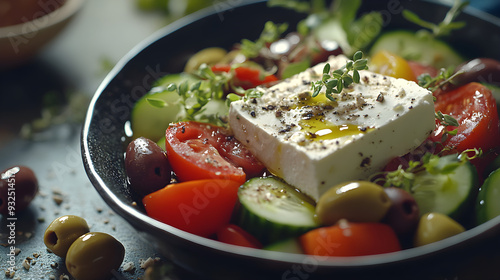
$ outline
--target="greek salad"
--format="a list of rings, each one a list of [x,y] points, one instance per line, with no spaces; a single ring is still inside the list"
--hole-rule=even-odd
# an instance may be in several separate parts
[[[362,1],[338,0],[328,6],[322,1],[290,1],[270,0],[268,6],[281,6],[309,14],[295,28],[283,23],[266,22],[259,39],[237,41],[231,50],[214,47],[201,50],[190,58],[183,71],[160,78],[151,90],[134,105],[130,120],[134,136],[125,153],[125,166],[131,191],[140,198],[148,215],[162,222],[193,234],[231,244],[261,249],[324,256],[357,256],[387,253],[430,244],[457,234],[500,215],[500,137],[499,120],[495,96],[498,89],[484,78],[500,75],[500,62],[490,58],[467,58],[445,42],[446,36],[461,29],[466,23],[455,20],[467,4],[456,0],[441,23],[427,22],[408,9],[401,12],[407,20],[422,27],[420,31],[398,30],[384,31],[383,16],[377,11],[356,16]]]

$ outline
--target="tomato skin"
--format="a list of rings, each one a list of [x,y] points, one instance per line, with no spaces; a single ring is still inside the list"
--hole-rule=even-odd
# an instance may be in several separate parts
[[[257,239],[237,225],[232,224],[228,224],[220,229],[216,234],[217,240],[225,243],[235,245],[252,248],[261,249],[263,246]]]
[[[262,172],[264,167],[246,148],[233,137],[228,134],[223,128],[208,124],[190,121],[191,122],[181,122],[170,125],[166,132],[166,149],[168,158],[173,170],[180,181],[198,180],[205,179],[227,179],[243,183],[247,177],[246,171],[250,176],[256,176]]]
[[[298,238],[303,248],[305,253],[309,255],[346,257],[349,256],[361,256],[388,253],[400,251],[401,247],[398,239],[393,229],[388,225],[381,223],[356,223],[346,222],[346,224],[338,224],[331,226],[318,228],[308,232]]]
[[[427,66],[415,61],[407,61],[409,66],[413,73],[416,78],[423,74],[428,74],[432,77],[436,77],[439,73],[438,69],[432,66]]]
[[[233,82],[234,86],[239,86],[246,90],[247,89],[254,88],[260,85],[264,85],[272,83],[278,81],[278,78],[274,75],[270,75],[262,76],[260,70],[245,66],[241,66],[234,69],[235,74]],[[213,72],[231,72],[231,65],[215,65],[211,68]]]
[[[229,180],[209,179],[190,181],[181,183],[171,184],[162,189],[148,195],[144,197],[142,201],[148,215],[149,216],[162,222],[182,230],[204,237],[209,237],[214,234],[229,223],[233,209],[238,199],[236,194],[241,183]]]
[[[450,149],[450,153],[457,152],[459,153],[467,149],[480,148],[485,152],[496,147],[500,142],[499,119],[497,113],[496,102],[490,90],[484,86],[478,83],[470,83],[454,90],[437,95],[435,105],[435,110],[453,116],[459,123],[459,127],[447,127],[446,129],[450,130],[457,129],[457,135],[451,136],[444,142],[444,146]],[[436,121],[437,126],[431,137],[435,142],[440,141],[442,133],[445,128]]]
[[[407,61],[401,57],[395,54],[391,53],[387,51],[379,51],[372,56],[370,63],[370,70],[381,74],[391,76],[397,78],[402,78],[411,81],[417,81],[416,77],[412,69]]]

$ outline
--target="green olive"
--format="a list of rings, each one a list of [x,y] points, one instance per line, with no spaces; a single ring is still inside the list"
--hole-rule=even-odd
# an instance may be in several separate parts
[[[428,244],[447,238],[465,231],[464,227],[446,215],[434,212],[423,215],[420,219],[414,238],[414,246],[420,246]]]
[[[191,57],[186,64],[184,72],[191,73],[195,72],[202,64],[214,64],[220,61],[224,58],[227,53],[227,51],[221,48],[215,47],[209,47],[211,48],[206,48],[198,52]]]
[[[330,189],[321,196],[316,207],[316,213],[320,222],[325,225],[332,225],[336,223],[341,219],[346,219],[352,222],[379,222],[387,212],[391,205],[391,201],[382,187],[374,183],[367,181],[353,181],[338,185]]]
[[[103,280],[108,279],[112,276],[112,272],[118,270],[124,258],[125,250],[123,245],[117,240],[109,234],[98,232],[89,232],[76,239],[69,249],[66,258],[66,267],[69,273],[78,280]]]
[[[66,215],[60,217],[56,219],[49,225],[44,234],[44,242],[47,248],[57,255],[64,258],[68,250],[71,245],[77,238],[86,233],[89,232],[89,227],[87,223],[83,218],[73,215]]]

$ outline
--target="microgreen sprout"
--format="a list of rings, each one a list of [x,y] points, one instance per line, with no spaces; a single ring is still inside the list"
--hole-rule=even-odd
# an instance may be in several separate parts
[[[322,79],[311,84],[311,88],[313,92],[312,97],[318,96],[324,86],[325,88],[325,93],[326,97],[330,100],[335,101],[334,93],[337,94],[341,93],[343,89],[349,87],[351,84],[360,82],[360,76],[359,71],[368,69],[367,63],[367,59],[363,59],[363,54],[361,51],[357,51],[353,56],[353,60],[348,60],[344,66],[331,72],[331,67],[329,63],[326,63],[323,69]],[[349,73],[352,72],[352,75]]]
[[[446,15],[444,19],[438,24],[433,23],[422,19],[416,14],[408,10],[403,10],[403,15],[407,20],[412,22],[422,27],[430,30],[433,37],[440,37],[448,35],[452,32],[451,31],[459,29],[465,26],[465,22],[453,22],[456,18],[470,2],[463,2],[459,0],[455,0],[453,5]]]

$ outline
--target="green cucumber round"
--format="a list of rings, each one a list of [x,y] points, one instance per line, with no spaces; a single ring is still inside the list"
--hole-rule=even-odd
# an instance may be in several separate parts
[[[249,180],[239,188],[238,194],[240,205],[236,218],[236,223],[255,237],[264,244],[269,244],[289,238],[298,236],[310,230],[319,226],[315,216],[315,207],[312,203],[308,202],[306,197],[284,182],[274,177],[266,177],[262,178],[254,178]]]
[[[411,190],[416,201],[421,215],[432,212],[436,212],[450,216],[451,218],[458,219],[471,200],[477,183],[477,172],[475,167],[468,161],[461,164],[451,172],[446,174],[432,174],[426,171],[415,174],[415,180]],[[438,166],[444,166],[452,164],[459,161],[456,154],[440,157]]]
[[[500,169],[497,169],[490,174],[486,179],[480,189],[479,192],[476,203],[476,212],[477,224],[481,224],[496,217],[500,214]]]
[[[284,240],[273,243],[263,248],[265,250],[272,251],[289,253],[304,254],[304,252],[298,238],[289,238]]]
[[[161,78],[155,83],[156,87],[152,89],[149,93],[139,99],[135,104],[131,113],[131,125],[134,138],[144,137],[156,142],[165,135],[165,131],[170,123],[176,121],[184,115],[183,106],[179,103],[180,99],[179,95],[174,91],[166,91],[165,87],[172,83],[178,84],[186,80],[191,81],[197,80],[191,75],[182,73],[180,74],[171,74]],[[167,104],[164,108],[159,108],[151,105],[148,99],[153,99],[165,101]]]
[[[464,58],[446,43],[440,40],[413,32],[404,30],[386,32],[380,36],[375,42],[370,51],[370,56],[373,56],[376,52],[384,50],[398,55],[408,60],[416,61],[424,65],[433,66],[438,69],[442,68],[455,67],[464,61]]]

